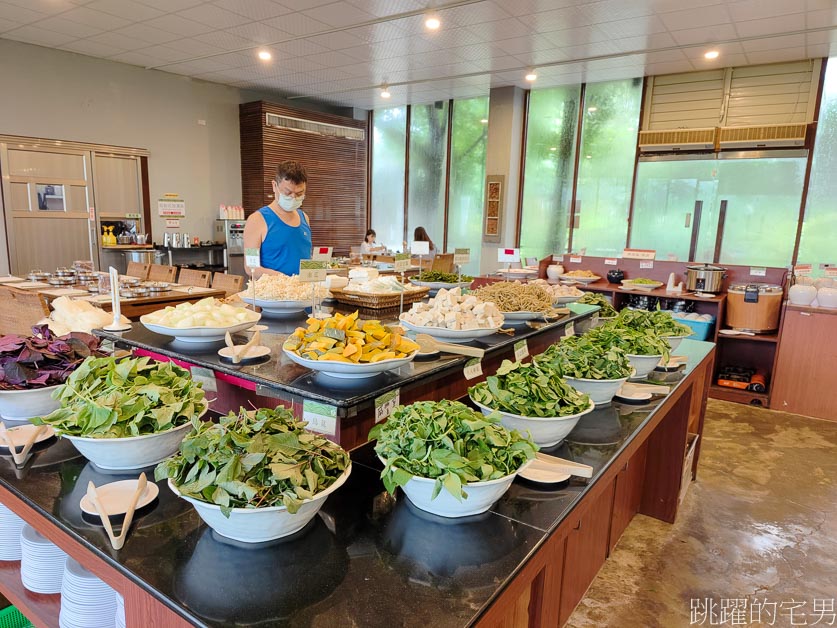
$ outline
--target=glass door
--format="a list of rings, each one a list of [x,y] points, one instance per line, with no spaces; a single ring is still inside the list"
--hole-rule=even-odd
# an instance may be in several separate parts
[[[766,266],[785,266],[791,262],[799,212],[807,158],[806,150],[776,152],[739,152],[695,159],[650,158],[640,161],[637,173],[637,187],[630,240],[630,247],[656,249],[658,259]]]

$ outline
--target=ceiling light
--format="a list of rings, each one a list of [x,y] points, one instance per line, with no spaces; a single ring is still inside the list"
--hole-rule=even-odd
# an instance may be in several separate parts
[[[592,157],[592,155],[586,155],[586,159],[591,159]]]
[[[587,108],[588,113],[592,113],[597,111],[597,107],[593,106]]]
[[[425,27],[430,30],[439,30],[441,23],[438,17],[432,16],[425,19]]]
[[[481,125],[482,124],[486,124],[488,123],[488,119],[484,118],[480,120]]]
[[[534,82],[537,78],[537,75],[534,70],[530,70],[525,76],[525,80],[530,82]]]
[[[720,54],[718,50],[710,50],[710,51],[705,52],[704,57],[709,60],[717,59],[718,58]]]
[[[383,85],[381,88],[380,96],[385,99],[389,99],[391,96],[391,94],[389,90],[387,85]]]
[[[557,151],[557,147],[550,147],[549,150],[555,152],[553,151]]]
[[[272,53],[266,50],[260,50],[258,53],[258,58],[262,60],[263,61],[268,61],[272,59]]]

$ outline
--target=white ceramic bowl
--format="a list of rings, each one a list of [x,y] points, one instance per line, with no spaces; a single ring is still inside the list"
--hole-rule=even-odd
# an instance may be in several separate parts
[[[562,275],[564,271],[564,267],[556,264],[552,264],[547,267],[546,271],[548,279],[557,280]]]
[[[157,464],[175,453],[192,427],[191,422],[162,433],[122,438],[95,438],[74,436],[65,434],[61,436],[70,441],[82,455],[101,469],[111,471],[125,471],[145,468]]]
[[[564,274],[559,277],[564,280],[573,281],[584,284],[590,284],[595,282],[601,279],[601,276],[583,277],[575,276]]]
[[[569,296],[555,297],[553,300],[553,304],[558,304],[558,305],[570,303],[578,301],[584,295],[579,295],[575,296]]]
[[[820,307],[829,308],[837,308],[837,288],[823,287],[818,290],[817,296],[817,300]]]
[[[608,322],[615,320],[616,317],[596,317],[591,316],[584,320],[575,322],[575,328],[576,334],[580,335],[585,333],[590,330],[600,326]]]
[[[243,302],[262,308],[262,315],[266,317],[275,316],[285,316],[304,312],[306,308],[312,306],[312,300],[272,300],[253,298],[240,293],[239,295]]]
[[[441,517],[456,518],[480,514],[485,512],[504,495],[521,469],[525,467],[527,463],[513,473],[495,480],[467,483],[463,487],[468,496],[460,500],[453,496],[443,487],[435,499],[431,499],[436,479],[425,478],[414,476],[402,488],[409,500],[419,509]]]
[[[24,390],[0,390],[0,418],[9,426],[28,422],[29,418],[45,415],[60,407],[60,402],[50,396],[60,385]]]
[[[223,514],[220,506],[201,501],[182,495],[170,478],[167,484],[175,494],[192,504],[205,523],[220,535],[238,541],[248,543],[258,543],[278,539],[292,534],[302,529],[319,511],[328,497],[345,483],[351,472],[351,462],[340,477],[328,488],[316,494],[313,498],[304,500],[299,510],[294,514],[289,513],[284,505],[262,508],[233,508],[228,518]]]
[[[176,340],[184,343],[201,344],[224,341],[226,332],[233,333],[247,329],[253,326],[261,318],[260,314],[250,311],[254,317],[250,320],[227,327],[203,327],[181,328],[170,327],[147,322],[146,316],[141,316],[140,320],[144,326],[152,332],[164,335],[173,336]]]
[[[627,280],[622,280],[621,284],[622,288],[630,290],[646,291],[649,292],[664,285],[662,282],[646,283],[635,283],[634,280]]]
[[[349,363],[333,361],[323,361],[306,359],[287,349],[283,349],[285,355],[297,364],[331,377],[343,379],[358,379],[372,377],[383,372],[401,367],[412,361],[417,351],[404,358],[390,359],[372,363]]]
[[[503,312],[504,319],[508,322],[524,322],[543,318],[543,313],[531,311],[517,311],[513,312]]]
[[[442,282],[433,282],[419,281],[411,278],[411,283],[417,286],[430,288],[432,290],[448,289],[448,290],[456,288],[469,288],[472,282],[468,281],[450,283]]]
[[[565,381],[575,389],[588,395],[595,405],[608,404],[619,389],[628,379],[628,377],[617,379],[609,379],[599,380],[595,379],[566,377]]]
[[[662,359],[662,355],[649,356],[641,355],[627,354],[627,357],[632,367],[635,369],[636,373],[631,379],[643,379],[659,364]]]
[[[662,336],[668,343],[672,351],[676,350],[684,339],[692,335],[692,333],[680,336],[676,336],[670,335]]]
[[[521,433],[529,433],[533,441],[540,447],[548,448],[559,444],[571,432],[582,416],[594,411],[595,405],[592,401],[587,409],[577,414],[560,417],[526,417],[489,408],[471,399],[486,416],[496,412],[501,418],[501,422],[508,430],[517,430]]]
[[[502,325],[500,327],[469,330],[452,330],[438,327],[422,326],[415,325],[401,319],[400,324],[407,329],[419,333],[425,333],[438,340],[446,342],[459,343],[469,342],[478,338],[492,335],[498,331]]]

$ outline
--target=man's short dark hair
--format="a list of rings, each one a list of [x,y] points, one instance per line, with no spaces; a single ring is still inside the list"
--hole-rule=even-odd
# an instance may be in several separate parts
[[[288,180],[297,185],[307,183],[307,174],[305,168],[298,161],[284,161],[278,164],[275,179],[277,183],[281,183],[284,180]]]

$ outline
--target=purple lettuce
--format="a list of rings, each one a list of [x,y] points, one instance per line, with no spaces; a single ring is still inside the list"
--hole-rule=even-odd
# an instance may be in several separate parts
[[[17,335],[0,336],[0,390],[15,390],[39,388],[62,384],[84,359],[92,355],[101,356],[106,355],[99,350],[100,340],[88,333],[74,332],[58,337],[45,325],[33,327],[33,336],[26,337]]]

